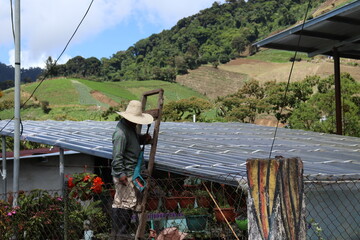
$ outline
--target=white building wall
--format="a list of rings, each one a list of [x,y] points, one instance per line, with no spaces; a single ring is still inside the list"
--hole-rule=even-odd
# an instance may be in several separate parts
[[[35,189],[54,190],[61,190],[61,181],[59,167],[59,156],[47,156],[46,158],[42,157],[26,158],[20,159],[19,190],[28,191]],[[86,171],[93,172],[94,160],[93,156],[81,154],[64,155],[64,164],[65,166],[64,171],[65,175],[82,172],[86,169]],[[13,159],[7,161],[7,192],[13,192]],[[0,194],[4,194],[4,180],[0,177]]]

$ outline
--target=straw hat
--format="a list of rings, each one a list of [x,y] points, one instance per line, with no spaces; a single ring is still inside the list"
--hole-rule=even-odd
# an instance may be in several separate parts
[[[138,124],[149,124],[153,122],[154,121],[153,117],[149,114],[145,113],[142,113],[142,105],[140,101],[135,100],[131,100],[128,105],[125,111],[121,112],[117,112],[117,113],[129,121]]]

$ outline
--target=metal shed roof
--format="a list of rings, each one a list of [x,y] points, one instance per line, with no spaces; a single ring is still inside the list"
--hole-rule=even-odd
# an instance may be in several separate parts
[[[349,58],[360,59],[360,1],[355,1],[332,11],[308,21],[303,26],[301,24],[286,30],[280,33],[267,38],[254,44],[254,46],[294,51],[306,52],[311,57],[320,54],[333,56],[333,49],[336,47],[340,57]],[[298,41],[301,34],[301,42]]]
[[[205,179],[229,182],[236,182],[236,176],[240,179],[246,177],[246,160],[250,158],[268,158],[273,138],[275,128],[243,123],[186,123],[162,122],[160,128],[159,140],[155,160],[155,167],[160,170],[193,176],[201,176]],[[284,157],[300,157],[304,163],[304,174],[318,178],[323,177],[360,178],[360,138],[335,135],[280,128],[278,130],[272,156],[280,155]],[[97,121],[23,121],[23,130],[22,139],[51,145],[109,159],[112,159],[112,147],[111,138],[117,122]],[[13,136],[13,123],[11,122],[1,133],[2,135]],[[8,121],[2,120],[0,124],[1,129]]]

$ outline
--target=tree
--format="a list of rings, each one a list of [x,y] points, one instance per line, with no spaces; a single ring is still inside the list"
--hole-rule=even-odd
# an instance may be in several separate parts
[[[254,123],[258,114],[269,111],[270,105],[266,102],[264,90],[264,87],[260,85],[258,81],[252,80],[246,83],[245,83],[243,87],[239,89],[237,93],[226,96],[217,100],[218,106],[218,110],[217,112],[218,116],[224,117],[226,120],[233,121],[247,122]]]
[[[83,77],[86,75],[86,62],[84,58],[80,56],[77,56],[69,60],[68,61],[66,64],[66,73],[68,76],[71,75]]]
[[[58,76],[58,72],[54,61],[53,60],[51,56],[49,56],[46,61],[45,64],[45,70],[44,74],[48,77],[51,77]]]
[[[92,57],[85,59],[85,76],[96,76],[100,75],[101,69],[101,64],[100,60],[99,60],[95,57]]]
[[[294,109],[290,118],[289,119],[289,124],[291,128],[297,128],[320,132],[331,133],[336,133],[336,125],[335,94],[333,82],[334,82],[334,76],[319,80],[318,87],[319,91],[311,96],[306,102],[302,102],[298,107]],[[341,88],[342,100],[343,124],[344,134],[352,136],[360,136],[360,109],[358,92],[360,92],[360,84],[353,79],[348,73],[342,73],[341,76],[342,90]]]
[[[240,53],[244,51],[247,44],[247,40],[241,35],[239,35],[234,37],[231,43],[232,48],[236,50],[239,54]]]
[[[300,82],[290,83],[288,87],[286,83],[276,83],[275,81],[271,81],[264,84],[265,90],[266,101],[271,107],[273,113],[275,113],[276,118],[282,122],[282,123],[286,123],[288,119],[291,115],[294,108],[300,105],[299,104],[308,100],[313,92],[312,90],[313,84],[310,78]]]
[[[164,120],[177,121],[188,120],[192,119],[193,115],[195,115],[197,120],[199,121],[203,121],[204,120],[201,114],[203,111],[211,108],[211,103],[206,100],[200,98],[192,97],[188,99],[183,99],[176,101],[169,102],[169,103],[164,106],[163,115]]]
[[[175,59],[175,64],[177,71],[178,74],[184,74],[188,73],[186,61],[184,57],[182,56],[176,56]]]

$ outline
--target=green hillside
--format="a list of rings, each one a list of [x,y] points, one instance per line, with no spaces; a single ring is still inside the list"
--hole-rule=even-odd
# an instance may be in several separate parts
[[[164,89],[164,101],[166,102],[188,98],[193,96],[202,98],[206,98],[194,90],[175,83],[154,80],[148,81],[103,82],[96,82],[82,79],[68,78],[58,78],[44,81],[24,107],[21,112],[22,119],[41,120],[51,119],[58,120],[105,120],[101,115],[111,107],[116,110],[122,109],[129,100],[136,99],[140,100],[143,93],[144,92],[160,88]],[[13,117],[13,104],[14,92],[12,88],[3,92],[3,96],[0,100],[0,118],[5,120]],[[25,102],[39,83],[22,84],[21,93],[21,101]],[[157,95],[149,98],[148,104],[147,108],[155,108],[157,101]],[[112,113],[108,120],[114,120],[117,115]],[[51,111],[45,113],[47,108]]]
[[[58,76],[77,77],[96,79],[100,81],[153,80],[174,81],[177,75],[187,74],[189,70],[193,70],[204,64],[224,64],[231,60],[244,55],[247,49],[251,44],[272,34],[285,29],[303,20],[306,9],[310,8],[307,18],[313,18],[312,13],[318,11],[319,6],[326,0],[315,0],[311,1],[299,0],[295,1],[289,0],[270,1],[260,0],[245,1],[241,0],[229,0],[224,3],[214,2],[210,8],[204,9],[193,15],[179,20],[172,28],[139,40],[127,49],[121,49],[108,58],[104,57],[100,60],[93,57],[85,59],[81,56],[77,56],[69,60],[66,64],[58,65],[48,69],[47,73],[53,77]],[[52,59],[48,59],[47,66],[53,66]]]

